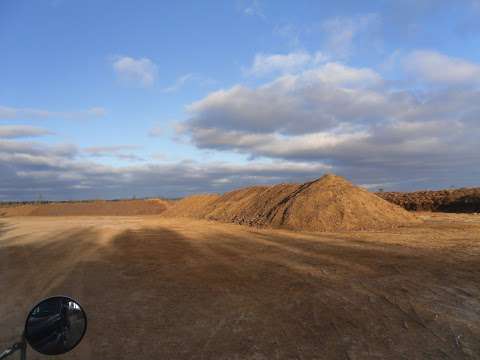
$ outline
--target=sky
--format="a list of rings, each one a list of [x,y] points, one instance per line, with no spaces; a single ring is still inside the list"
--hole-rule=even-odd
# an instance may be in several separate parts
[[[480,186],[480,0],[463,0],[292,1],[264,0],[201,1],[19,0],[0,0],[0,201],[102,199],[140,197],[180,197],[195,193],[223,192],[246,185],[309,181],[328,173],[335,173],[371,190],[412,190]]]

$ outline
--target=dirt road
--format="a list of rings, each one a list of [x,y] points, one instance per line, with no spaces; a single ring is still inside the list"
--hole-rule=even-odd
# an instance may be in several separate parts
[[[21,333],[25,315],[34,302],[49,295],[66,294],[78,299],[88,313],[89,327],[85,340],[71,353],[57,358],[74,359],[427,359],[480,359],[480,215],[435,214],[425,216],[426,224],[389,231],[344,233],[299,233],[276,230],[260,230],[240,226],[182,219],[163,219],[156,217],[21,217],[0,219],[0,278],[1,290],[0,313],[0,346],[5,347]],[[30,350],[31,359],[43,359]]]

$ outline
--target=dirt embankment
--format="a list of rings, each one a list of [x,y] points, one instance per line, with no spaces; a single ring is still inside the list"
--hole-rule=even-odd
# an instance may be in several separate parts
[[[40,204],[13,204],[0,206],[0,216],[78,216],[82,215],[101,216],[117,216],[140,215],[151,215],[160,214],[166,210],[170,205],[172,201],[160,199],[151,199],[147,200],[129,200],[107,201],[62,202],[56,202]]]
[[[377,193],[377,195],[388,201],[411,211],[425,211],[444,212],[467,213],[476,213],[480,212],[480,188],[471,188],[469,189],[443,190],[435,191],[399,192],[391,192]]]
[[[168,217],[181,217],[201,219],[263,227],[271,227],[305,231],[341,231],[382,229],[419,222],[416,216],[397,206],[371,193],[352,184],[342,177],[330,174],[316,180],[302,184],[281,184],[270,186],[256,186],[235,190],[222,195],[214,194],[193,195],[177,201],[157,199],[141,200],[95,201],[73,202],[56,202],[40,204],[5,204],[0,207],[0,216],[67,216],[90,215],[96,216],[161,215]]]
[[[177,202],[162,215],[176,217],[181,216],[241,224],[311,231],[363,230],[388,228],[400,225],[418,222],[417,218],[403,209],[386,201],[367,191],[355,186],[341,177],[329,174],[317,180],[303,184],[282,184],[271,186],[257,186],[236,190],[222,195],[198,196],[188,197]]]

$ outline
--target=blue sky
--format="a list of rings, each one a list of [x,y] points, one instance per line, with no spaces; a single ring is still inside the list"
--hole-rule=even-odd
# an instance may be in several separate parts
[[[479,22],[480,4],[477,0],[339,1],[335,2],[243,0],[233,1],[75,1],[67,0],[35,1],[0,0],[0,181],[0,200],[53,199],[105,198],[139,196],[181,196],[196,192],[220,192],[251,184],[310,180],[332,171],[366,187],[405,190],[479,185],[480,83]]]

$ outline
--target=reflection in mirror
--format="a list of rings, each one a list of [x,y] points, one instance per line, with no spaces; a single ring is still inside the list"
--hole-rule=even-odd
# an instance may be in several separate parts
[[[46,299],[39,303],[32,309],[28,316],[25,327],[25,337],[31,347],[42,354],[51,355],[61,354],[69,351],[75,347],[81,340],[86,331],[87,321],[85,313],[79,304],[74,300],[67,297],[58,296]]]

